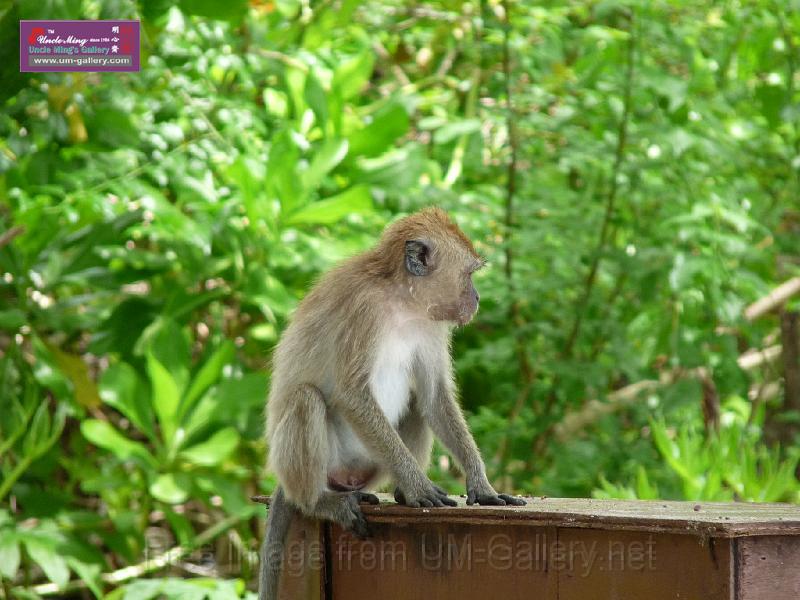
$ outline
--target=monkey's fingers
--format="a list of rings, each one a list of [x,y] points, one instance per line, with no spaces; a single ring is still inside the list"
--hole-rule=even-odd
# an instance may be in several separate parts
[[[371,532],[367,522],[362,515],[354,521],[352,526],[350,530],[357,538],[361,539],[365,539],[371,537]]]
[[[379,498],[375,494],[363,492],[356,492],[356,496],[359,503],[365,503],[373,505],[378,505],[380,502]]]
[[[499,497],[505,501],[507,505],[519,506],[526,505],[526,501],[524,499],[510,495],[506,494],[499,494]]]
[[[371,535],[368,524],[358,504],[358,498],[357,493],[353,493],[347,500],[347,505],[349,509],[350,522],[347,528],[350,531],[357,537],[361,539],[365,539]]]
[[[401,491],[399,487],[396,487],[394,491],[394,497],[395,501],[399,504],[405,505],[406,504],[406,500],[404,495],[402,491]]]
[[[456,501],[448,497],[444,491],[440,489],[436,489],[434,485],[435,490],[433,494],[429,494],[426,499],[428,501],[435,507],[453,506],[457,505]]]
[[[433,483],[433,487],[436,493],[438,501],[442,504],[435,504],[438,506],[457,506],[457,502],[449,497],[446,491]]]
[[[457,501],[445,495],[446,496],[442,496],[438,499],[442,502],[442,504],[446,506],[450,506],[454,507],[457,506]]]
[[[475,493],[474,496],[473,502],[469,502],[470,498],[468,496],[468,504],[475,504],[493,506],[502,506],[506,505],[506,501],[501,497],[497,495],[483,494],[484,495]]]

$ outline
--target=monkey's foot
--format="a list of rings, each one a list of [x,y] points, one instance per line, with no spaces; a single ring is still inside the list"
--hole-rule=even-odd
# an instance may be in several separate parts
[[[505,494],[480,493],[473,491],[468,491],[467,500],[468,505],[478,504],[479,505],[485,505],[502,506],[506,505],[513,506],[521,506],[526,504],[526,500],[511,495]]]
[[[415,508],[422,507],[432,507],[457,506],[457,502],[449,497],[446,491],[436,485],[431,483],[431,489],[421,496],[415,501],[408,501],[402,490],[398,487],[395,488],[394,495],[395,501],[399,504]]]
[[[373,505],[377,505],[380,503],[379,499],[375,494],[363,492],[354,492],[357,498],[359,503],[365,503]]]
[[[363,539],[370,536],[370,531],[367,522],[359,505],[360,496],[371,496],[377,500],[376,496],[359,492],[352,492],[343,496],[343,504],[339,519],[336,519],[344,528],[352,533],[358,538]]]

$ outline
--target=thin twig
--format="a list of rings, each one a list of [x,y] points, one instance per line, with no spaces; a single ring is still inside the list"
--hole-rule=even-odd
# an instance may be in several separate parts
[[[25,232],[25,227],[21,226],[15,226],[0,234],[0,248],[10,243],[12,240]]]
[[[633,13],[630,13],[630,32],[627,46],[624,90],[623,111],[619,125],[614,160],[605,205],[605,211],[600,232],[590,268],[585,280],[582,294],[576,307],[575,318],[562,354],[566,358],[570,357],[579,335],[586,307],[588,305],[607,242],[609,232],[614,215],[619,186],[618,180],[625,154],[632,101],[631,103],[634,72],[634,60],[635,42]]]
[[[502,5],[504,14],[502,56],[502,67],[506,100],[506,126],[509,138],[510,154],[507,171],[504,224],[505,228],[504,269],[510,302],[509,307],[509,318],[515,333],[515,350],[522,380],[522,387],[509,416],[510,425],[516,420],[529,398],[534,379],[534,373],[527,355],[520,304],[514,283],[514,257],[511,241],[515,219],[514,209],[516,192],[519,149],[519,140],[516,125],[511,80],[511,60],[510,43],[511,23],[510,6],[508,0],[503,0]],[[502,439],[496,456],[498,463],[502,464],[508,447],[508,434]]]
[[[117,182],[137,175],[153,164],[154,160],[148,160],[126,172],[121,174],[104,180],[89,188],[74,191],[67,193],[64,199],[69,200],[79,194],[86,195],[98,192]],[[164,154],[164,158],[185,149],[194,143],[214,135],[209,131],[192,138],[185,140]]]
[[[562,360],[569,359],[572,355],[575,344],[579,336],[585,311],[590,299],[608,239],[615,210],[616,200],[619,188],[618,180],[625,156],[629,124],[632,107],[632,91],[634,79],[636,36],[634,12],[628,14],[630,26],[626,55],[623,96],[623,110],[618,127],[615,154],[608,190],[605,200],[605,211],[591,265],[584,282],[582,293],[575,307],[575,318],[561,355]],[[536,456],[544,451],[546,441],[555,427],[555,423],[550,423],[533,439],[531,457],[527,462],[528,468]],[[551,383],[551,388],[540,415],[542,422],[546,423],[552,412],[557,399],[557,390],[560,380],[557,373]]]
[[[477,55],[474,58],[474,67],[467,96],[465,100],[464,117],[469,120],[474,117],[477,111],[479,92],[483,75],[482,62],[482,45],[483,31],[481,26],[476,24],[474,28],[473,43]],[[443,180],[443,185],[445,189],[451,188],[461,175],[463,168],[463,160],[470,134],[462,134],[456,143],[451,160]],[[479,3],[479,10],[482,10],[482,3]]]

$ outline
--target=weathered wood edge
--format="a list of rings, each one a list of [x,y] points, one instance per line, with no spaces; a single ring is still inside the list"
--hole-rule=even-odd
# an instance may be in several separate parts
[[[381,505],[361,505],[368,521],[376,523],[421,523],[433,521],[437,523],[457,524],[492,525],[502,524],[547,527],[588,528],[604,530],[683,534],[703,537],[726,538],[779,535],[800,537],[800,506],[785,504],[725,503],[701,503],[666,501],[629,501],[527,497],[528,505],[520,507],[466,506],[463,497],[453,497],[460,505],[456,507],[432,508],[410,508],[396,504],[389,495],[380,494]],[[252,501],[269,504],[269,496],[253,496]]]

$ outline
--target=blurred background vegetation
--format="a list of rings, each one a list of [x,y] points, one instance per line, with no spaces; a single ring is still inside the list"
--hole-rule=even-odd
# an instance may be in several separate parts
[[[491,263],[477,280],[483,303],[476,322],[456,333],[454,350],[464,405],[493,481],[505,491],[541,495],[797,502],[800,408],[797,300],[800,271],[800,2],[793,0],[430,1],[268,0],[15,0],[0,5],[0,302],[0,592],[6,597],[71,596],[233,598],[251,594],[262,512],[247,499],[275,486],[264,467],[263,414],[271,351],[297,302],[322,270],[370,245],[391,219],[434,203],[447,209]],[[25,18],[141,18],[141,74],[19,74],[18,21]],[[459,494],[463,486],[447,455],[437,447],[431,477]]]

